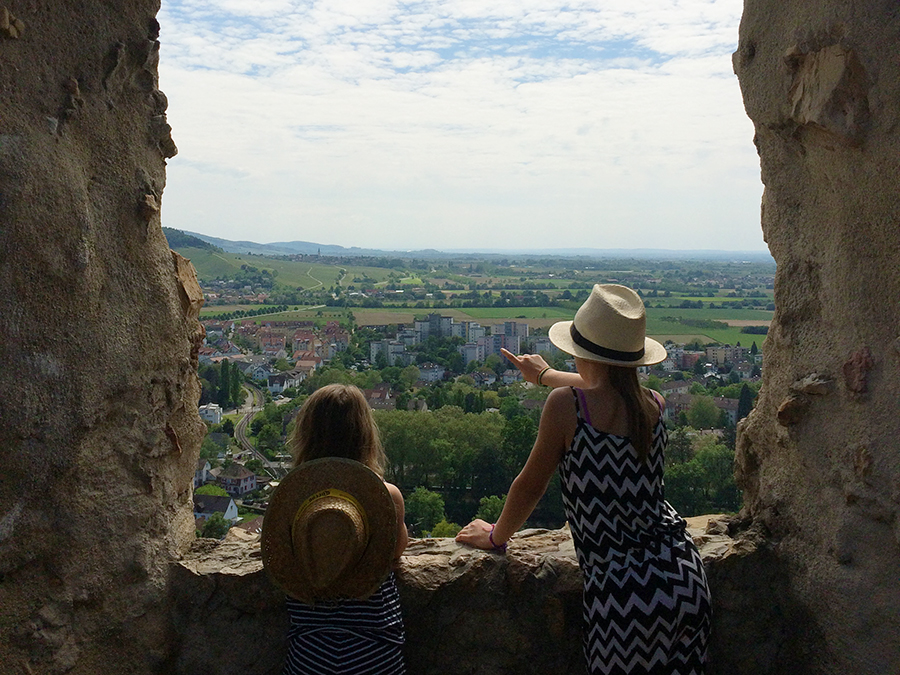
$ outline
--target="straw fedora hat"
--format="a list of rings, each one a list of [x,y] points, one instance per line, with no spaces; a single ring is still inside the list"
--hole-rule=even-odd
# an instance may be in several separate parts
[[[558,322],[550,327],[549,336],[552,343],[564,352],[587,360],[598,361],[615,365],[634,367],[659,363],[668,356],[664,346],[645,335],[646,316],[643,302],[635,291],[627,287],[615,284],[595,284],[590,295],[577,312],[573,321]]]
[[[261,542],[263,563],[272,580],[287,594],[305,603],[341,599],[365,599],[377,590],[392,569],[397,535],[397,517],[393,500],[383,480],[362,463],[338,457],[306,461],[287,475],[272,495],[264,520]]]

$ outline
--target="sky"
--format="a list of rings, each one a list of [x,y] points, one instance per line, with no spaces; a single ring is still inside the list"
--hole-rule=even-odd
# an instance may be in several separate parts
[[[180,153],[168,161],[162,216],[164,226],[230,239],[265,243],[294,240],[392,250],[439,249],[667,248],[765,251],[760,224],[761,185],[752,124],[746,116],[730,56],[736,48],[742,0],[307,0],[162,0],[160,86],[169,100],[168,118]]]

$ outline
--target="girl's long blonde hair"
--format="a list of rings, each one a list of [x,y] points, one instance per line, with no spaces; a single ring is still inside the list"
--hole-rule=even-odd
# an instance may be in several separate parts
[[[286,443],[292,455],[295,467],[306,461],[327,457],[342,457],[357,461],[367,466],[383,478],[386,459],[372,412],[361,391],[356,386],[333,384],[318,389],[306,400],[298,414],[292,431]]]
[[[644,389],[639,383],[636,368],[609,365],[608,370],[610,383],[624,401],[628,416],[629,436],[641,462],[646,462],[651,450],[653,434],[654,418],[658,411],[658,407],[649,391]]]

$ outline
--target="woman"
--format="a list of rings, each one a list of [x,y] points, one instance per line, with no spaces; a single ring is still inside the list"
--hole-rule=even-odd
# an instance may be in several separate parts
[[[641,298],[630,288],[613,284],[595,286],[573,321],[553,324],[548,335],[555,346],[574,356],[577,374],[551,370],[540,356],[505,353],[529,382],[557,387],[547,397],[535,444],[526,464],[510,488],[502,514],[495,525],[476,519],[459,533],[457,541],[488,550],[505,550],[509,537],[522,526],[545,491],[554,470],[560,471],[564,504],[584,581],[583,608],[584,652],[591,675],[696,674],[704,672],[710,623],[709,592],[700,556],[686,530],[686,523],[663,498],[663,472],[666,431],[662,418],[664,399],[639,385],[636,367],[660,362],[666,358],[664,346],[645,336],[645,314]]]
[[[288,441],[296,467],[282,482],[270,502],[262,537],[264,563],[275,581],[286,591],[289,618],[288,653],[282,675],[403,675],[405,668],[403,653],[405,638],[398,591],[392,569],[408,543],[403,497],[397,487],[383,480],[384,454],[372,412],[359,388],[333,383],[314,392],[301,408]]]

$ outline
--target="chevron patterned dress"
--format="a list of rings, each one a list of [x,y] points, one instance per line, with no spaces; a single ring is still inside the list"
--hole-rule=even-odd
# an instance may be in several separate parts
[[[709,592],[700,555],[686,531],[686,523],[663,498],[663,467],[667,433],[661,418],[654,431],[649,461],[642,463],[629,439],[595,429],[590,422],[582,391],[573,389],[577,418],[576,434],[560,465],[563,499],[584,581],[583,605],[584,649],[590,675],[698,675],[704,672],[711,616]]]
[[[405,675],[403,648],[405,640],[398,590],[393,571],[374,595],[365,600],[345,600],[307,605],[288,596],[287,607],[291,625],[288,637],[288,653],[282,675]]]

